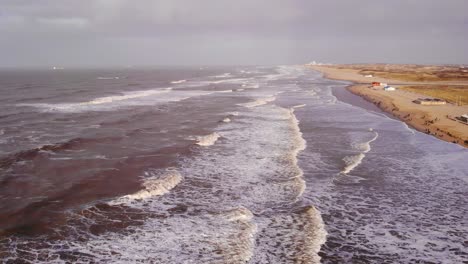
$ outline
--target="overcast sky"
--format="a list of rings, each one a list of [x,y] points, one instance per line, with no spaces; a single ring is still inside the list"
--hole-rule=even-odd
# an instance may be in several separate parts
[[[449,63],[468,64],[468,0],[227,0],[0,0],[0,67],[30,67],[71,66],[88,67],[140,65],[279,64],[294,64],[305,63],[313,60],[336,63],[375,62],[444,64]]]

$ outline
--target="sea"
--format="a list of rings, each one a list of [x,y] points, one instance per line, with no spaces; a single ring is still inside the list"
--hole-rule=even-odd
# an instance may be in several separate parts
[[[468,263],[468,149],[416,131],[402,122],[383,113],[371,104],[349,93],[345,88],[349,83],[326,79],[319,73],[300,65],[287,66],[161,67],[99,70],[0,70],[0,263]]]

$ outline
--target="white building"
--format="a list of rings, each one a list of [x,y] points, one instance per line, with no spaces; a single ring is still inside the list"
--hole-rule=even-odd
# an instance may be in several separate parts
[[[397,89],[395,87],[387,86],[385,86],[384,89],[384,91],[394,91]]]
[[[460,120],[466,123],[468,123],[468,114],[463,114],[465,115],[460,116]]]

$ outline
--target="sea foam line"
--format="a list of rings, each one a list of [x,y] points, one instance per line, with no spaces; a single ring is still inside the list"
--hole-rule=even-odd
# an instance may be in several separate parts
[[[243,106],[249,108],[250,108],[267,104],[267,103],[272,102],[276,100],[276,97],[274,96],[272,96],[270,97],[258,99],[254,101],[246,103],[239,104],[237,105]]]
[[[197,137],[198,142],[196,144],[200,146],[209,146],[214,145],[217,140],[221,137],[218,133],[215,132],[208,135],[202,136]]]
[[[185,79],[182,80],[172,81],[171,84],[178,84],[186,82],[188,80],[183,80]]]
[[[98,80],[109,80],[116,79],[117,80],[121,78],[119,77],[97,77]]]
[[[291,155],[292,157],[292,162],[294,166],[298,169],[298,174],[296,177],[299,182],[300,186],[301,186],[298,194],[296,199],[298,199],[303,193],[306,187],[306,184],[303,178],[303,172],[301,168],[299,167],[298,162],[298,158],[299,152],[305,150],[307,145],[299,126],[299,121],[294,113],[294,107],[293,107],[289,109],[289,112],[291,120],[291,125],[294,132],[294,136],[295,146],[293,150]]]
[[[90,106],[94,106],[98,105],[109,104],[115,102],[127,100],[155,95],[159,94],[163,94],[171,92],[172,88],[168,87],[170,88],[148,90],[129,92],[124,92],[123,95],[108,96],[96,98],[89,101],[76,103],[67,103],[49,104],[45,103],[25,104],[17,104],[17,106],[29,106],[42,108],[46,108],[54,110],[63,110],[67,111],[76,110],[77,106],[79,108]]]
[[[161,176],[152,176],[145,179],[142,185],[145,188],[133,194],[126,195],[117,199],[108,203],[112,205],[121,204],[130,204],[135,201],[139,200],[143,200],[157,196],[163,195],[171,191],[175,187],[183,180],[182,175],[178,171],[174,170],[168,170]],[[152,175],[152,173],[144,173],[147,175]]]
[[[222,213],[222,216],[229,221],[237,223],[240,227],[240,231],[235,238],[235,243],[226,247],[224,251],[229,252],[229,253],[224,255],[225,261],[227,263],[245,263],[251,260],[253,256],[254,252],[255,240],[255,235],[257,231],[257,226],[253,220],[253,215],[251,211],[246,208],[241,206],[241,207]]]
[[[322,245],[326,242],[326,238],[327,234],[320,211],[315,208],[314,206],[310,206],[305,210],[304,215],[305,220],[304,233],[305,238],[304,241],[304,247],[301,254],[297,257],[305,263],[320,263],[321,258],[318,253],[319,253]]]
[[[365,154],[369,152],[371,150],[371,146],[370,143],[371,143],[377,139],[379,135],[378,133],[372,130],[370,130],[374,133],[374,137],[370,140],[368,141],[355,146],[358,150],[362,150],[361,151],[358,155],[348,156],[343,159],[344,160],[346,164],[345,168],[340,173],[347,174],[350,172],[359,165],[360,165],[362,161],[365,157]]]

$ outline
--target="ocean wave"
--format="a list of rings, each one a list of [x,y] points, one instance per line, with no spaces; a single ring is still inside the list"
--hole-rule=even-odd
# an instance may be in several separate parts
[[[318,254],[320,250],[322,245],[326,242],[327,233],[320,213],[314,206],[310,206],[305,208],[301,215],[301,217],[305,223],[304,228],[304,234],[303,245],[300,251],[297,252],[296,256],[299,263],[320,263],[321,258]]]
[[[350,172],[359,165],[360,165],[365,156],[365,154],[361,153],[357,154],[359,155],[347,156],[342,160],[344,161],[346,165],[344,169],[341,172],[345,174],[347,174]]]
[[[173,88],[164,88],[166,89],[150,90],[143,91],[129,92],[123,94],[125,95],[111,96],[98,98],[85,102],[80,103],[77,105],[86,105],[101,104],[112,103],[112,102],[125,100],[148,96],[158,94],[170,92]]]
[[[231,122],[231,119],[228,117],[227,117],[223,119],[222,122],[227,123]]]
[[[116,80],[120,79],[120,77],[115,76],[117,77],[97,77],[98,80],[111,80],[115,79]]]
[[[306,187],[306,184],[303,178],[303,173],[302,169],[298,166],[298,158],[299,152],[305,150],[307,145],[299,126],[299,121],[294,113],[294,107],[289,110],[290,114],[291,126],[294,132],[294,147],[292,151],[292,157],[291,157],[293,165],[298,171],[296,178],[299,184],[300,188],[296,198],[301,197]]]
[[[214,78],[225,78],[231,76],[231,73],[227,72],[229,73],[225,73],[218,75],[212,77]]]
[[[237,105],[243,106],[249,108],[255,107],[267,104],[267,103],[272,102],[276,100],[276,97],[274,96],[272,96],[270,97],[258,99],[254,101],[246,103],[239,104]]]
[[[292,107],[293,109],[302,108],[306,106],[306,104],[299,104],[301,105],[297,105]]]
[[[354,146],[356,149],[360,150],[364,153],[366,153],[370,151],[371,149],[370,143],[371,143],[377,139],[379,135],[378,133],[372,130],[369,132],[373,132],[374,133],[374,137],[368,141],[365,142]]]
[[[232,90],[223,90],[219,91],[216,91],[216,93],[230,93],[234,91]]]
[[[220,135],[217,133],[215,132],[208,135],[202,136],[197,137],[197,141],[199,142],[195,143],[200,146],[209,146],[214,145],[216,141],[220,138]]]
[[[230,222],[235,222],[238,226],[239,230],[235,237],[226,241],[228,243],[223,243],[224,259],[224,263],[245,263],[249,262],[252,258],[254,253],[255,241],[255,234],[257,231],[257,227],[253,220],[253,215],[251,211],[244,207],[241,207],[224,213],[221,215]]]
[[[252,262],[257,263],[320,263],[321,258],[318,253],[326,240],[327,233],[320,212],[313,206],[306,206],[295,212],[284,214],[277,214],[262,218],[259,222],[265,223],[258,226],[258,233],[262,236],[257,236],[255,252]],[[268,254],[272,251],[276,252],[276,254]]]
[[[207,83],[214,84],[231,83],[241,83],[245,81],[246,80],[248,79],[242,78],[232,78],[230,79],[226,79],[215,81],[210,81]]]
[[[242,87],[246,89],[258,89],[260,86],[260,84],[256,83],[258,84],[244,84],[246,83],[242,84]]]
[[[10,166],[15,163],[28,160],[31,160],[44,153],[49,155],[67,150],[81,148],[85,145],[96,143],[101,143],[105,142],[114,141],[119,138],[113,137],[109,137],[107,138],[74,138],[62,143],[43,145],[37,148],[22,151],[12,154],[0,159],[0,168],[6,168]]]
[[[346,156],[343,160],[344,161],[346,165],[342,171],[340,173],[347,174],[360,165],[362,161],[365,157],[366,152],[367,153],[371,150],[371,146],[370,144],[378,138],[379,134],[373,130],[369,131],[374,133],[374,137],[368,141],[358,144],[353,144],[353,147],[359,151],[362,151],[359,154],[350,156]]]
[[[407,123],[403,122],[401,122],[402,124],[405,128],[407,130],[412,134],[415,135],[415,133],[414,129],[411,129],[408,125]]]
[[[171,81],[171,84],[180,84],[186,82],[187,80],[182,79],[184,80]]]
[[[165,172],[161,175],[155,175],[151,172],[146,172],[146,175],[152,175],[151,177],[145,179],[142,185],[145,188],[133,194],[126,195],[115,200],[109,203],[110,205],[123,204],[123,203],[127,204],[137,200],[143,200],[151,198],[156,196],[160,196],[165,194],[169,192],[175,187],[182,181],[182,175],[178,171],[174,170],[170,170]]]
[[[158,95],[167,93],[171,92],[172,88],[166,88],[164,89],[157,89],[140,91],[128,92],[124,92],[123,94],[119,95],[102,97],[93,99],[89,101],[77,103],[65,103],[51,104],[45,103],[21,104],[17,104],[17,106],[25,106],[43,108],[47,110],[56,111],[69,111],[73,112],[76,111],[85,110],[90,107],[109,104],[117,102],[123,101],[145,97],[154,95]]]
[[[252,259],[255,246],[255,235],[257,231],[257,227],[251,216],[252,214],[248,209],[242,207],[219,213],[199,213],[195,215],[171,215],[163,219],[157,218],[149,218],[143,224],[126,228],[123,232],[107,232],[97,236],[92,236],[88,241],[60,241],[61,245],[53,241],[49,244],[54,245],[47,251],[51,256],[49,260],[60,260],[61,256],[80,256],[80,260],[87,262],[105,263],[109,262],[122,263],[146,262],[153,263],[192,263],[195,259],[197,263],[247,263]],[[36,249],[30,249],[33,254],[41,252]],[[64,243],[67,250],[63,251]]]

